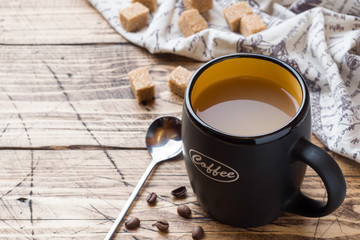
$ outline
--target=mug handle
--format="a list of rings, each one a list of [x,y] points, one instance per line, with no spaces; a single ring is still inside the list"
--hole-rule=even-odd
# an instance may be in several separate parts
[[[301,138],[296,144],[293,150],[293,155],[294,161],[301,161],[313,168],[323,181],[326,189],[328,198],[327,202],[318,201],[308,197],[299,190],[290,204],[285,211],[308,217],[321,217],[329,214],[338,208],[342,203],[346,194],[346,183],[342,171],[334,159],[322,149],[303,138]]]

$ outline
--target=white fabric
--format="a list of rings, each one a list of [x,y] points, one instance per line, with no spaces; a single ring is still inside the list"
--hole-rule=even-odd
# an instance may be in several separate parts
[[[214,8],[202,14],[208,23],[208,29],[186,38],[182,34],[177,24],[177,20],[184,9],[182,0],[158,0],[158,8],[156,12],[150,14],[148,26],[135,33],[126,32],[121,26],[118,15],[120,10],[130,5],[132,0],[88,0],[122,36],[131,42],[144,48],[153,53],[171,53],[202,61],[206,61],[222,55],[239,52],[251,52],[274,56],[287,62],[297,69],[305,79],[311,93],[311,101],[313,125],[313,131],[329,149],[360,162],[360,29],[360,0],[339,1],[335,0],[252,0],[248,1],[254,12],[260,15],[267,25],[267,29],[260,33],[245,37],[237,33],[231,32],[223,16],[223,9],[239,0],[213,0]]]

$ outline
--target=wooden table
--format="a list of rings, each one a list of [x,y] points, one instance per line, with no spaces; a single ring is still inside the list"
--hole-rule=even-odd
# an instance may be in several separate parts
[[[1,154],[0,185],[0,239],[103,239],[151,159],[145,147],[144,137],[148,126],[154,118],[163,115],[181,116],[182,99],[170,93],[167,84],[167,75],[179,64],[193,71],[203,63],[172,55],[151,55],[145,50],[129,43],[113,30],[97,11],[85,0],[35,0],[0,0],[0,142]],[[308,218],[286,213],[273,223],[262,227],[247,229],[228,226],[211,219],[199,206],[190,186],[182,159],[165,163],[156,168],[132,208],[129,215],[141,218],[141,228],[130,232],[120,225],[116,239],[190,239],[193,226],[200,225],[205,229],[207,239],[360,239],[360,164],[331,153],[337,161],[346,177],[348,190],[345,202],[337,211],[324,218]],[[156,98],[154,102],[144,105],[136,102],[129,86],[127,72],[138,67],[149,67],[156,84]],[[326,196],[321,181],[314,171],[308,169],[302,189],[312,197],[322,199]],[[176,206],[182,203],[187,204],[193,211],[192,219],[184,220],[176,214]],[[170,228],[167,234],[159,233],[153,225],[160,217],[169,220]],[[188,189],[187,198],[178,200],[171,197],[170,190],[183,185]],[[149,192],[155,192],[160,196],[154,208],[148,206],[145,200]],[[324,146],[314,137],[313,141],[320,146]]]

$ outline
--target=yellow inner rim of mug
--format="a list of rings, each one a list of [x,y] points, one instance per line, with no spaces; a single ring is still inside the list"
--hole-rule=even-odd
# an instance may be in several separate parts
[[[294,97],[300,106],[302,102],[302,90],[300,85],[295,76],[286,69],[276,63],[266,60],[254,58],[249,58],[244,57],[240,58],[233,58],[224,60],[209,67],[199,75],[195,83],[191,92],[191,103],[193,103],[199,95],[201,91],[218,80],[239,76],[246,76],[265,79],[268,79],[277,83]]]
[[[214,64],[210,66],[198,76],[190,94],[191,104],[193,106],[203,89],[205,89],[209,86],[220,80],[234,77],[243,76],[265,79],[267,79],[274,82],[291,94],[300,106],[303,100],[302,88],[296,77],[284,67],[271,61],[257,58],[242,57],[240,58],[230,58]]]

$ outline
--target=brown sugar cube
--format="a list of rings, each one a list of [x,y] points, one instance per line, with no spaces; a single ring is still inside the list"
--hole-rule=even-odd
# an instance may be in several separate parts
[[[137,1],[136,3],[134,3],[130,6],[120,11],[119,16],[121,24],[124,29],[129,32],[133,32],[138,30],[146,26],[148,21],[149,11],[149,9]]]
[[[200,12],[205,12],[213,8],[213,0],[183,0],[183,2],[185,9],[196,9]]]
[[[181,97],[184,97],[186,88],[189,81],[192,75],[192,73],[185,68],[181,66],[179,66],[176,68],[170,73],[168,81],[168,84],[171,91],[172,92],[177,95]]]
[[[249,14],[252,14],[253,12],[251,8],[247,2],[240,2],[236,4],[234,4],[232,5],[226,8],[225,8],[223,12],[226,20],[231,30],[234,31],[234,32],[239,30],[239,28],[240,22],[242,17]]]
[[[155,94],[155,89],[153,81],[147,69],[148,68],[142,67],[144,68],[139,68],[135,69],[128,73],[131,88],[135,96],[138,100],[138,102],[142,102],[146,101],[151,100],[154,98]]]
[[[250,35],[261,31],[266,29],[266,25],[259,15],[255,14],[251,14],[243,17],[240,24],[240,33],[245,36],[249,36]]]
[[[155,12],[157,9],[157,0],[132,0],[132,3],[138,2],[142,4],[148,8],[150,8],[148,9],[152,12]]]
[[[204,18],[202,17],[197,9],[191,9],[189,10],[185,10],[181,15],[178,20],[178,25],[182,33],[187,37],[198,32],[207,28],[207,24]]]

